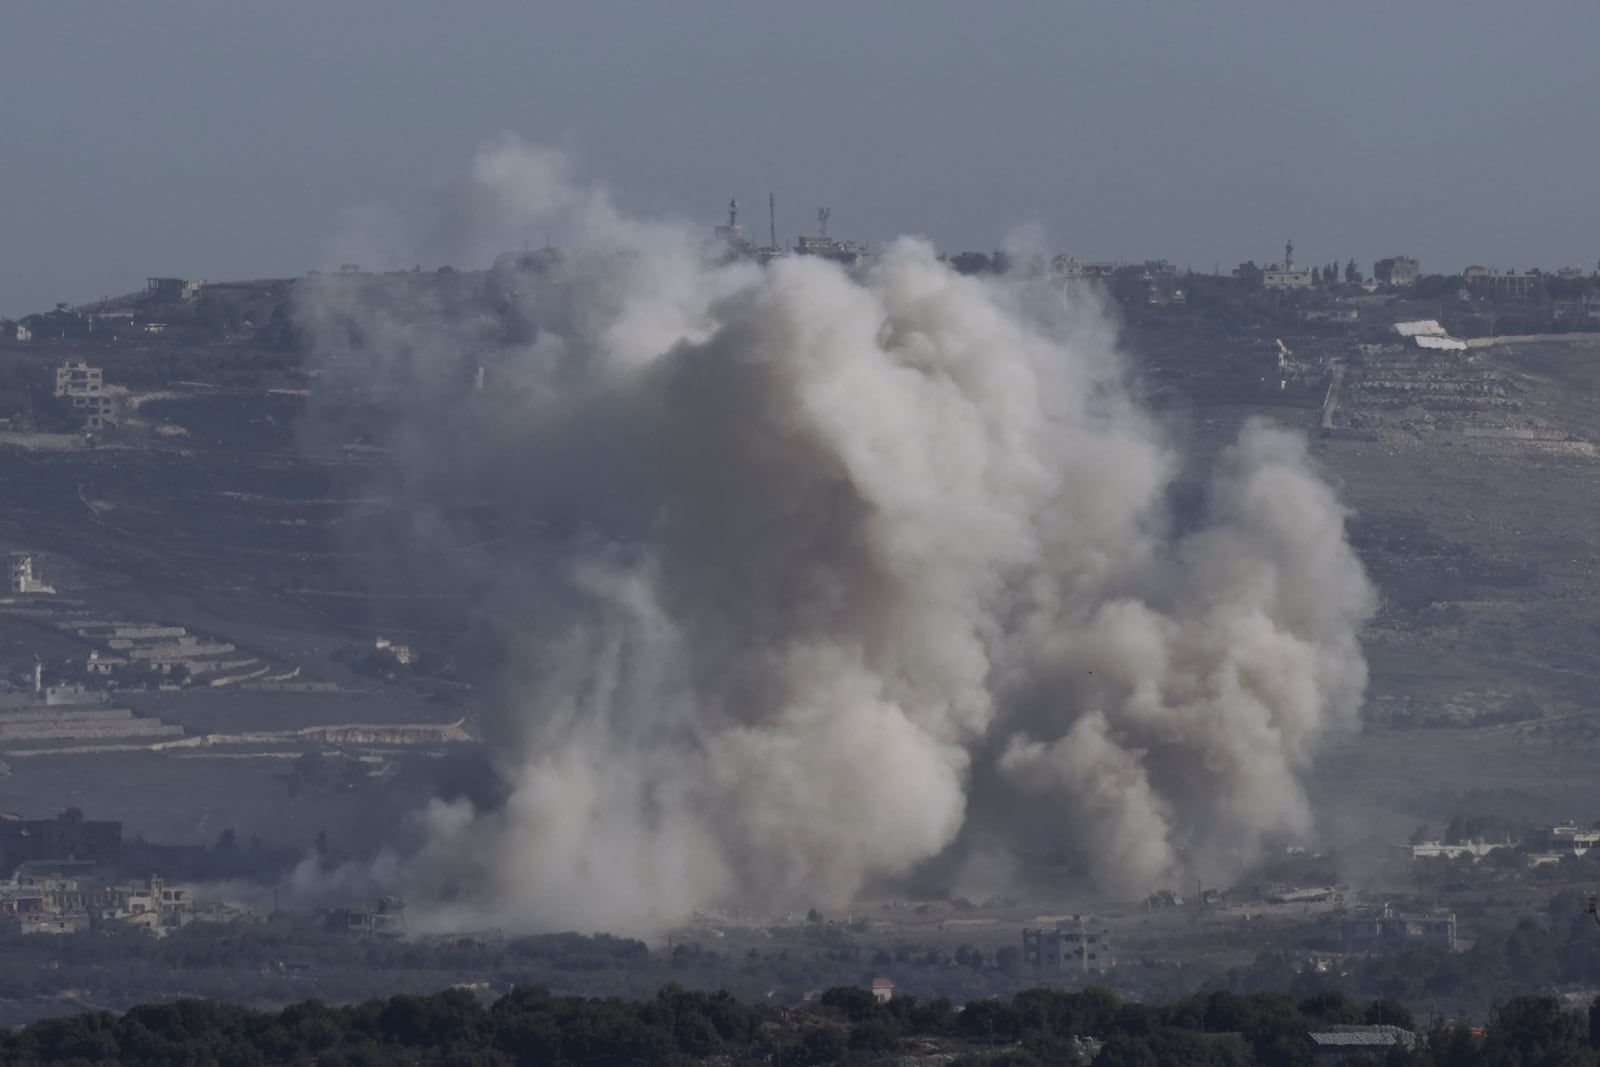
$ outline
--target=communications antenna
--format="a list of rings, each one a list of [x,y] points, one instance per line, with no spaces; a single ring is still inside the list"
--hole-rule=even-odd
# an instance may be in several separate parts
[[[820,207],[817,212],[820,236],[826,238],[828,223],[831,216],[831,209],[827,207]]]
[[[769,247],[775,249],[779,248],[776,236],[775,213],[775,194],[769,191]]]

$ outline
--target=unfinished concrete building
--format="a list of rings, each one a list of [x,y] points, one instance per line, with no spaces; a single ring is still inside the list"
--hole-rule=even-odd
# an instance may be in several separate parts
[[[1022,935],[1024,961],[1038,969],[1088,974],[1108,971],[1114,964],[1109,930],[1082,916],[1076,916],[1057,922],[1055,930],[1024,929]]]
[[[55,396],[69,399],[73,407],[84,419],[87,430],[98,430],[114,420],[115,411],[113,399],[105,391],[102,368],[89,366],[84,360],[69,360],[56,369]]]
[[[343,908],[331,909],[326,916],[326,926],[329,932],[357,935],[383,935],[398,936],[406,932],[404,901],[399,898],[390,896],[381,898],[374,908]]]
[[[55,592],[54,588],[38,578],[35,569],[35,560],[31,554],[21,553],[12,553],[9,558],[9,591],[13,594],[21,595],[32,594],[51,594]]]
[[[1387,903],[1381,911],[1348,917],[1341,922],[1344,947],[1346,954],[1374,954],[1417,946],[1434,946],[1453,951],[1456,943],[1456,917],[1454,913],[1407,914],[1394,911]]]

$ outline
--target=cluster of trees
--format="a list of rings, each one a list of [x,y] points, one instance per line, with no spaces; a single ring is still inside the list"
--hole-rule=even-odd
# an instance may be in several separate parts
[[[1321,267],[1310,267],[1316,285],[1329,288],[1342,284],[1351,285],[1360,285],[1364,278],[1355,261],[1352,257],[1342,269],[1337,261],[1331,262]]]
[[[1338,987],[1358,996],[1376,997],[1444,1011],[1468,1010],[1479,1014],[1527,989],[1594,988],[1600,985],[1600,931],[1585,910],[1585,894],[1569,889],[1550,899],[1545,918],[1527,915],[1507,931],[1482,933],[1465,952],[1419,947],[1350,963],[1346,974],[1317,974],[1303,968],[1298,954],[1279,951],[1264,952],[1251,966],[1231,971],[1220,983],[1241,991],[1284,989],[1302,998]]]
[[[299,384],[300,356],[291,348],[265,343],[258,346],[222,349],[177,344],[133,347],[90,354],[90,361],[103,365],[108,384],[138,388],[159,388],[177,381],[198,381],[230,387],[253,388],[273,384]],[[67,398],[54,396],[57,354],[24,356],[9,352],[0,365],[0,419],[25,420],[16,424],[43,432],[75,432],[82,429],[83,417]]]
[[[487,981],[499,988],[544,984],[588,995],[640,997],[673,980],[697,989],[728,989],[738,996],[795,1001],[805,992],[892,973],[905,989],[967,999],[1014,992],[1037,980],[1004,948],[993,959],[965,945],[951,954],[913,946],[812,945],[729,952],[683,942],[664,953],[652,953],[643,942],[604,935],[565,934],[506,939],[496,937],[408,940],[330,932],[319,915],[276,914],[267,922],[193,923],[157,941],[140,931],[109,926],[61,938],[29,937],[0,926],[0,1023],[31,1020],[50,1010],[51,998],[72,991],[93,1003],[119,1009],[155,997],[181,996],[199,990],[248,1004],[280,1003],[313,995],[342,1002],[394,991],[434,989],[450,983]],[[184,871],[247,875],[293,862],[299,856],[230,837],[178,859]]]
[[[947,1000],[898,998],[883,1004],[858,987],[836,987],[802,1010],[741,1002],[726,993],[696,993],[671,983],[646,1000],[561,996],[541,987],[521,987],[488,1004],[463,988],[430,995],[399,995],[340,1008],[315,1000],[292,1003],[278,1011],[257,1011],[212,1001],[190,1000],[137,1007],[122,1015],[99,1012],[40,1022],[0,1036],[0,1064],[124,1065],[314,1063],[323,1064],[578,1065],[766,1063],[782,1067],[883,1062],[900,1053],[932,1054],[959,1065],[1091,1064],[1095,1067],[1247,1067],[1252,1064],[1298,1067],[1316,1062],[1308,1034],[1342,1025],[1377,1023],[1411,1029],[1414,1021],[1401,1005],[1382,1002],[1360,1005],[1336,994],[1296,1001],[1284,994],[1203,994],[1158,1007],[1126,1002],[1107,989],[1025,991],[1008,1000],[978,1000],[959,1010]],[[1438,1022],[1414,1040],[1350,1061],[1392,1067],[1472,1067],[1507,1064],[1583,1067],[1600,1062],[1600,1010],[1570,1013],[1551,997],[1523,996],[1503,1004],[1483,1031]]]
[[[986,952],[970,946],[942,949],[907,943],[874,945],[833,924],[808,923],[795,942],[731,951],[681,942],[665,953],[652,953],[638,940],[568,934],[506,940],[496,937],[416,940],[331,934],[316,915],[276,915],[270,921],[193,925],[157,942],[139,932],[106,928],[61,939],[31,938],[0,930],[0,997],[19,1001],[0,1010],[0,1022],[33,1018],[48,1008],[37,1000],[75,989],[95,1003],[118,1007],[202,989],[246,1003],[279,1003],[312,995],[338,1001],[467,981],[487,981],[497,987],[547,985],[588,995],[639,997],[672,980],[694,989],[726,989],[739,997],[796,1001],[805,991],[893,976],[903,992],[968,1001],[1011,996],[1041,980],[1013,945]],[[1552,898],[1545,916],[1533,915],[1499,932],[1479,930],[1472,948],[1456,953],[1419,948],[1346,964],[1343,973],[1317,973],[1303,965],[1304,949],[1264,951],[1253,965],[1223,974],[1198,965],[1154,968],[1133,964],[1110,976],[1120,988],[1152,1001],[1187,995],[1196,988],[1225,988],[1245,993],[1283,990],[1302,1000],[1335,993],[1409,1004],[1429,1012],[1481,1014],[1522,990],[1600,986],[1600,936],[1579,892],[1567,891]],[[248,877],[290,865],[301,857],[228,834],[183,860],[188,875]],[[309,777],[333,784],[343,779],[339,763],[319,758]],[[145,871],[172,865],[152,855],[131,865]],[[1328,948],[1337,949],[1336,931],[1326,931]]]
[[[55,362],[41,358],[8,358],[0,362],[0,418],[13,419],[24,417],[29,427],[48,432],[71,432],[82,428],[82,414],[73,410],[69,400],[55,396]]]
[[[956,272],[965,275],[1005,274],[1012,268],[1011,257],[1003,251],[997,250],[990,254],[972,251],[958,253],[949,257],[949,264]]]

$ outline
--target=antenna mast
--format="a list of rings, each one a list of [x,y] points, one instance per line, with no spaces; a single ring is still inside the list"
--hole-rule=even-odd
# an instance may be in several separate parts
[[[775,193],[769,192],[769,247],[775,249],[779,248],[776,236],[775,211]]]

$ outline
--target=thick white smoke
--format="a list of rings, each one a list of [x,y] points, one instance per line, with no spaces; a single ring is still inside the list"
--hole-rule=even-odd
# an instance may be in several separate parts
[[[402,299],[354,282],[313,287],[302,315],[330,381],[355,370],[382,384],[400,426],[387,440],[418,551],[485,589],[482,615],[503,645],[497,710],[485,727],[503,793],[496,803],[436,802],[423,813],[424,845],[386,870],[440,925],[641,930],[717,905],[779,909],[845,903],[872,883],[956,868],[960,856],[1071,854],[1107,892],[1147,892],[1191,873],[1225,874],[1265,835],[1306,831],[1311,816],[1297,778],[1323,735],[1355,723],[1366,678],[1358,637],[1375,597],[1344,537],[1344,512],[1293,434],[1251,423],[1216,466],[1203,517],[1175,522],[1168,504],[1180,467],[1157,425],[1129,395],[1111,333],[1091,303],[1046,284],[958,277],[921,241],[900,240],[858,273],[812,257],[786,257],[766,267],[710,264],[686,230],[625,221],[603,195],[572,185],[558,159],[510,144],[485,151],[451,204],[459,254],[483,258],[539,229],[573,252],[541,269],[419,279]]]

